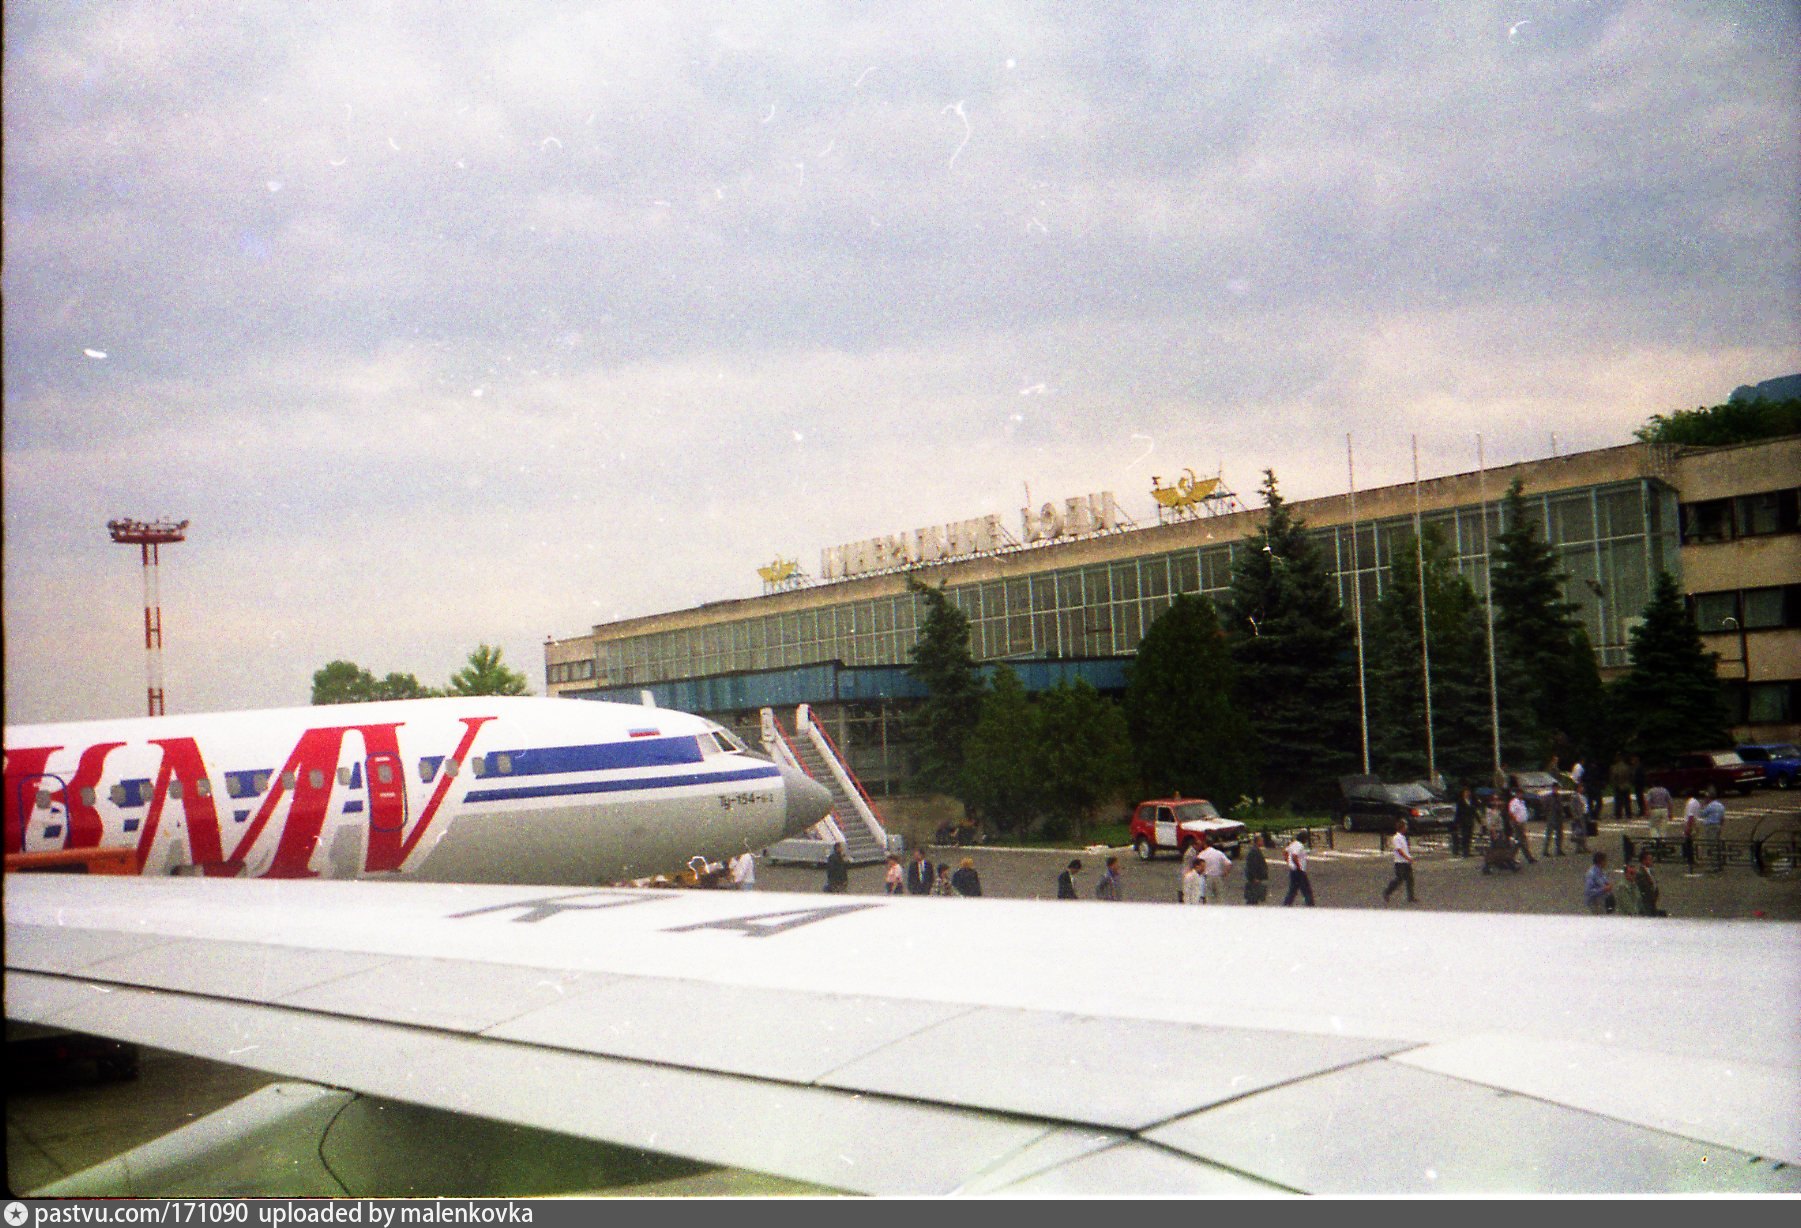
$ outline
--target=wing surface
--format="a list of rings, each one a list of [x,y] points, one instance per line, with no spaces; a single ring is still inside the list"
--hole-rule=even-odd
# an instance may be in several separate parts
[[[1141,905],[359,883],[9,876],[6,886],[6,1017],[125,1039],[422,1106],[871,1193],[1347,1193],[1801,1191],[1801,965],[1797,925]]]

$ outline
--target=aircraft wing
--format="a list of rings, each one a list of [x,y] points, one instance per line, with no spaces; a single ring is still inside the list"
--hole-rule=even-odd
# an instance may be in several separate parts
[[[350,882],[84,878],[8,875],[5,893],[6,1018],[110,1036],[421,1106],[868,1193],[1168,1194],[1801,1191],[1801,926],[1779,923],[1089,903]]]

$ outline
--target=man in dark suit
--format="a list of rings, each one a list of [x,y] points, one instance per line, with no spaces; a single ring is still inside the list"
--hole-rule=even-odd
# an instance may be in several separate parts
[[[925,849],[921,846],[916,846],[913,850],[911,860],[907,866],[905,884],[907,895],[931,895],[936,876],[934,867],[927,859]]]
[[[1057,893],[1057,899],[1079,899],[1073,877],[1082,870],[1082,862],[1078,859],[1074,859],[1069,862],[1067,868],[1058,876]]]

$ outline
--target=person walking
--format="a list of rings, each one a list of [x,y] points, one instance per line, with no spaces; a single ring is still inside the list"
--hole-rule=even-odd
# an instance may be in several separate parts
[[[1725,814],[1725,807],[1716,789],[1708,789],[1708,802],[1702,807],[1699,821],[1710,850],[1709,857],[1714,863],[1712,872],[1719,873],[1724,871],[1723,825]]]
[[[1094,890],[1095,898],[1099,900],[1118,902],[1123,899],[1123,878],[1118,857],[1110,855],[1106,859],[1104,871]]]
[[[1078,859],[1072,859],[1058,877],[1056,898],[1060,900],[1074,900],[1080,898],[1075,885],[1075,876],[1083,869],[1083,863]]]
[[[936,878],[934,867],[928,859],[924,848],[916,846],[906,870],[905,881],[906,892],[910,895],[928,895],[932,893]]]
[[[1673,801],[1670,791],[1660,783],[1651,786],[1645,793],[1646,811],[1651,836],[1654,840],[1661,841],[1665,838],[1666,827],[1671,817]]]
[[[1177,896],[1178,902],[1184,902],[1184,895],[1187,873],[1195,864],[1199,854],[1199,845],[1193,841],[1182,846],[1181,862],[1178,873]]]
[[[932,895],[940,897],[951,897],[957,894],[953,882],[953,875],[947,863],[941,863],[936,866],[936,876],[932,890]]]
[[[890,854],[886,859],[884,878],[885,892],[889,895],[902,895],[905,890],[905,873],[897,856]]]
[[[1583,886],[1585,904],[1591,913],[1598,915],[1614,911],[1613,884],[1606,868],[1607,854],[1603,851],[1596,851],[1592,857],[1592,865],[1585,875]]]
[[[844,893],[848,891],[849,875],[849,864],[844,843],[836,843],[825,863],[825,879],[824,892],[829,893]]]
[[[1179,899],[1183,905],[1199,905],[1205,903],[1205,879],[1198,859],[1188,864],[1182,875]]]
[[[729,864],[731,881],[737,890],[755,890],[755,865],[752,853],[746,850],[730,860]]]
[[[1268,890],[1269,870],[1263,847],[1267,841],[1267,835],[1258,832],[1253,838],[1245,859],[1245,877],[1244,896],[1246,905],[1259,905],[1267,898]]]
[[[972,858],[966,857],[961,860],[959,867],[951,877],[952,886],[959,896],[968,897],[978,897],[982,895],[981,883]]]
[[[1530,818],[1530,809],[1525,799],[1523,792],[1518,789],[1517,786],[1510,790],[1511,798],[1506,808],[1510,829],[1510,836],[1514,841],[1520,854],[1524,857],[1528,864],[1535,864],[1536,860],[1530,852],[1528,835],[1526,825]]]
[[[1701,789],[1692,789],[1686,801],[1683,832],[1683,854],[1689,877],[1697,877],[1695,840],[1702,810]]]
[[[1230,859],[1220,850],[1212,847],[1203,835],[1196,865],[1201,869],[1204,882],[1204,898],[1207,903],[1224,904],[1223,884],[1232,867]]]
[[[1460,789],[1456,804],[1453,832],[1453,855],[1463,859],[1472,855],[1473,837],[1477,814],[1477,806],[1472,787],[1466,783]]]
[[[1382,892],[1385,904],[1394,891],[1405,885],[1408,904],[1417,902],[1415,891],[1413,860],[1407,835],[1407,824],[1405,820],[1397,820],[1391,844],[1394,864],[1394,876]]]
[[[1616,754],[1614,761],[1609,770],[1609,783],[1613,796],[1613,818],[1615,822],[1620,822],[1632,816],[1632,770],[1623,756]]]
[[[1638,869],[1635,882],[1638,894],[1638,909],[1641,916],[1660,917],[1669,915],[1660,906],[1660,890],[1653,873],[1654,856],[1650,848],[1640,851]]]
[[[1544,819],[1545,825],[1540,857],[1549,858],[1552,854],[1553,835],[1555,839],[1557,857],[1564,855],[1565,802],[1555,783],[1544,802]]]
[[[1297,894],[1303,896],[1306,906],[1313,907],[1315,902],[1307,870],[1307,846],[1309,839],[1307,831],[1298,832],[1285,849],[1285,862],[1289,873],[1288,890],[1282,905],[1291,906]]]

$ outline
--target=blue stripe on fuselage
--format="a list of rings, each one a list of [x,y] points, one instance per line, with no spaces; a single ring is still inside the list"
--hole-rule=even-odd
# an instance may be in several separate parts
[[[652,767],[663,767],[702,762],[702,754],[697,737],[684,736],[572,746],[492,751],[481,756],[483,776],[505,775],[520,776],[576,773]],[[508,771],[500,772],[498,762],[501,755],[509,758]]]
[[[593,781],[580,781],[549,785],[472,790],[463,798],[466,803],[514,800],[624,791],[643,791],[744,780],[780,780],[780,770],[771,764],[754,768],[718,773],[654,777],[621,778]]]

